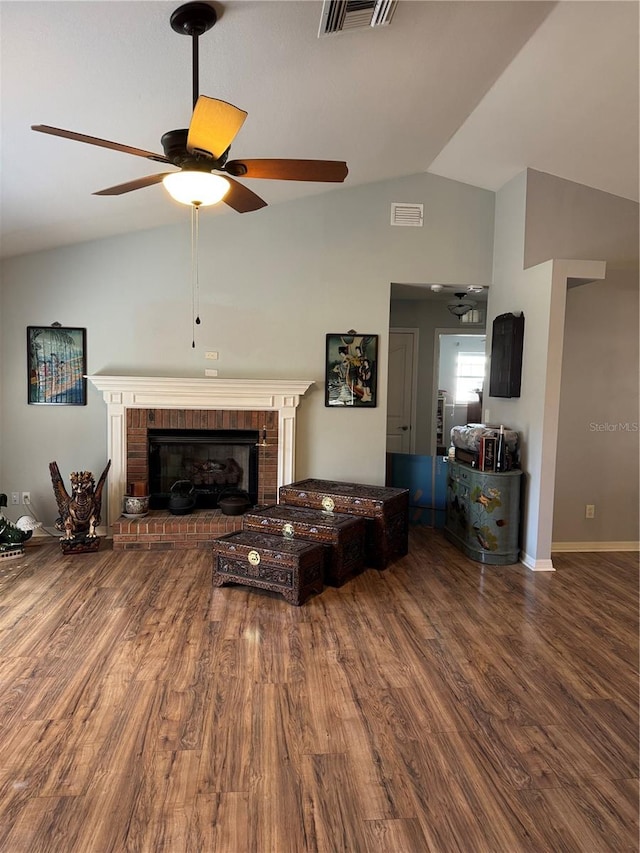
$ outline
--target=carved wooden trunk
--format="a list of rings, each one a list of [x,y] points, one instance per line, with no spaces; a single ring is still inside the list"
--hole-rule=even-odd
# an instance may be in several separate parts
[[[321,592],[323,588],[324,558],[323,546],[300,540],[290,540],[283,537],[243,530],[228,534],[213,541],[213,584],[218,586],[228,583],[237,583],[280,593],[290,604],[301,605],[311,594]]]
[[[323,545],[325,554],[324,575],[325,583],[334,586],[340,586],[364,570],[365,519],[352,515],[334,513],[283,504],[246,512],[243,518],[243,529],[283,536],[284,538],[306,540]]]
[[[383,570],[391,561],[408,554],[408,519],[409,491],[405,489],[314,479],[307,479],[279,488],[279,501],[284,504],[313,508],[332,512],[349,514],[365,518],[365,565]]]

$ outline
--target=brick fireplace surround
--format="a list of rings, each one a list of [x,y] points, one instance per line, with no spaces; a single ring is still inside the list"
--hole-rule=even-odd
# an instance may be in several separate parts
[[[267,447],[259,447],[258,500],[260,504],[276,503],[278,487],[293,482],[295,469],[295,417],[300,398],[313,383],[309,381],[196,379],[155,377],[89,376],[90,381],[102,392],[107,405],[108,425],[108,456],[112,461],[108,479],[108,523],[113,532],[113,548],[119,550],[157,550],[207,548],[211,539],[240,528],[243,518],[223,515],[219,510],[199,510],[186,516],[175,516],[165,511],[150,511],[145,518],[138,520],[126,519],[120,513],[127,482],[148,480],[147,432],[148,428],[169,429],[255,430],[261,435],[265,427]]]

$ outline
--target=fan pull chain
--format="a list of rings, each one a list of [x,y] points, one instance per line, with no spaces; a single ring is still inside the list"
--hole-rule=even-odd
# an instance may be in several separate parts
[[[200,297],[199,290],[199,204],[192,204],[191,223],[191,230],[192,270],[192,317],[194,318],[192,328],[192,348],[195,348],[195,325],[201,325],[199,313],[199,301]]]
[[[196,315],[195,322],[197,326],[201,323],[199,314],[200,300],[199,275],[199,214],[200,204],[194,204],[195,210],[195,224],[196,238],[195,242],[196,246],[196,266],[195,275],[196,297]]]

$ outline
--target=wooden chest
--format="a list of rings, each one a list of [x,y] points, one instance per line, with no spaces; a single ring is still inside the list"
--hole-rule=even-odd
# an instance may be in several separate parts
[[[405,489],[314,479],[307,479],[279,488],[279,501],[284,504],[313,508],[332,512],[351,514],[365,519],[365,565],[383,570],[391,561],[408,554],[408,522],[409,490]]]
[[[284,538],[306,540],[323,545],[325,556],[324,581],[329,585],[340,586],[364,569],[365,520],[356,516],[282,504],[247,512],[243,517],[243,529],[283,536]]]
[[[280,593],[290,604],[301,605],[311,594],[321,592],[323,588],[324,560],[324,547],[304,540],[294,540],[272,535],[243,530],[228,534],[213,541],[213,585],[220,586],[226,583],[237,583]]]

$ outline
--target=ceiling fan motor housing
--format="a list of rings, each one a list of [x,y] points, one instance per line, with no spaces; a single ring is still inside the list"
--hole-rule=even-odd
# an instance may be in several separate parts
[[[229,148],[217,160],[203,154],[191,153],[187,151],[187,143],[188,129],[177,129],[165,132],[161,138],[161,142],[166,158],[178,167],[183,168],[187,166],[191,169],[210,171],[223,168],[229,153]]]

